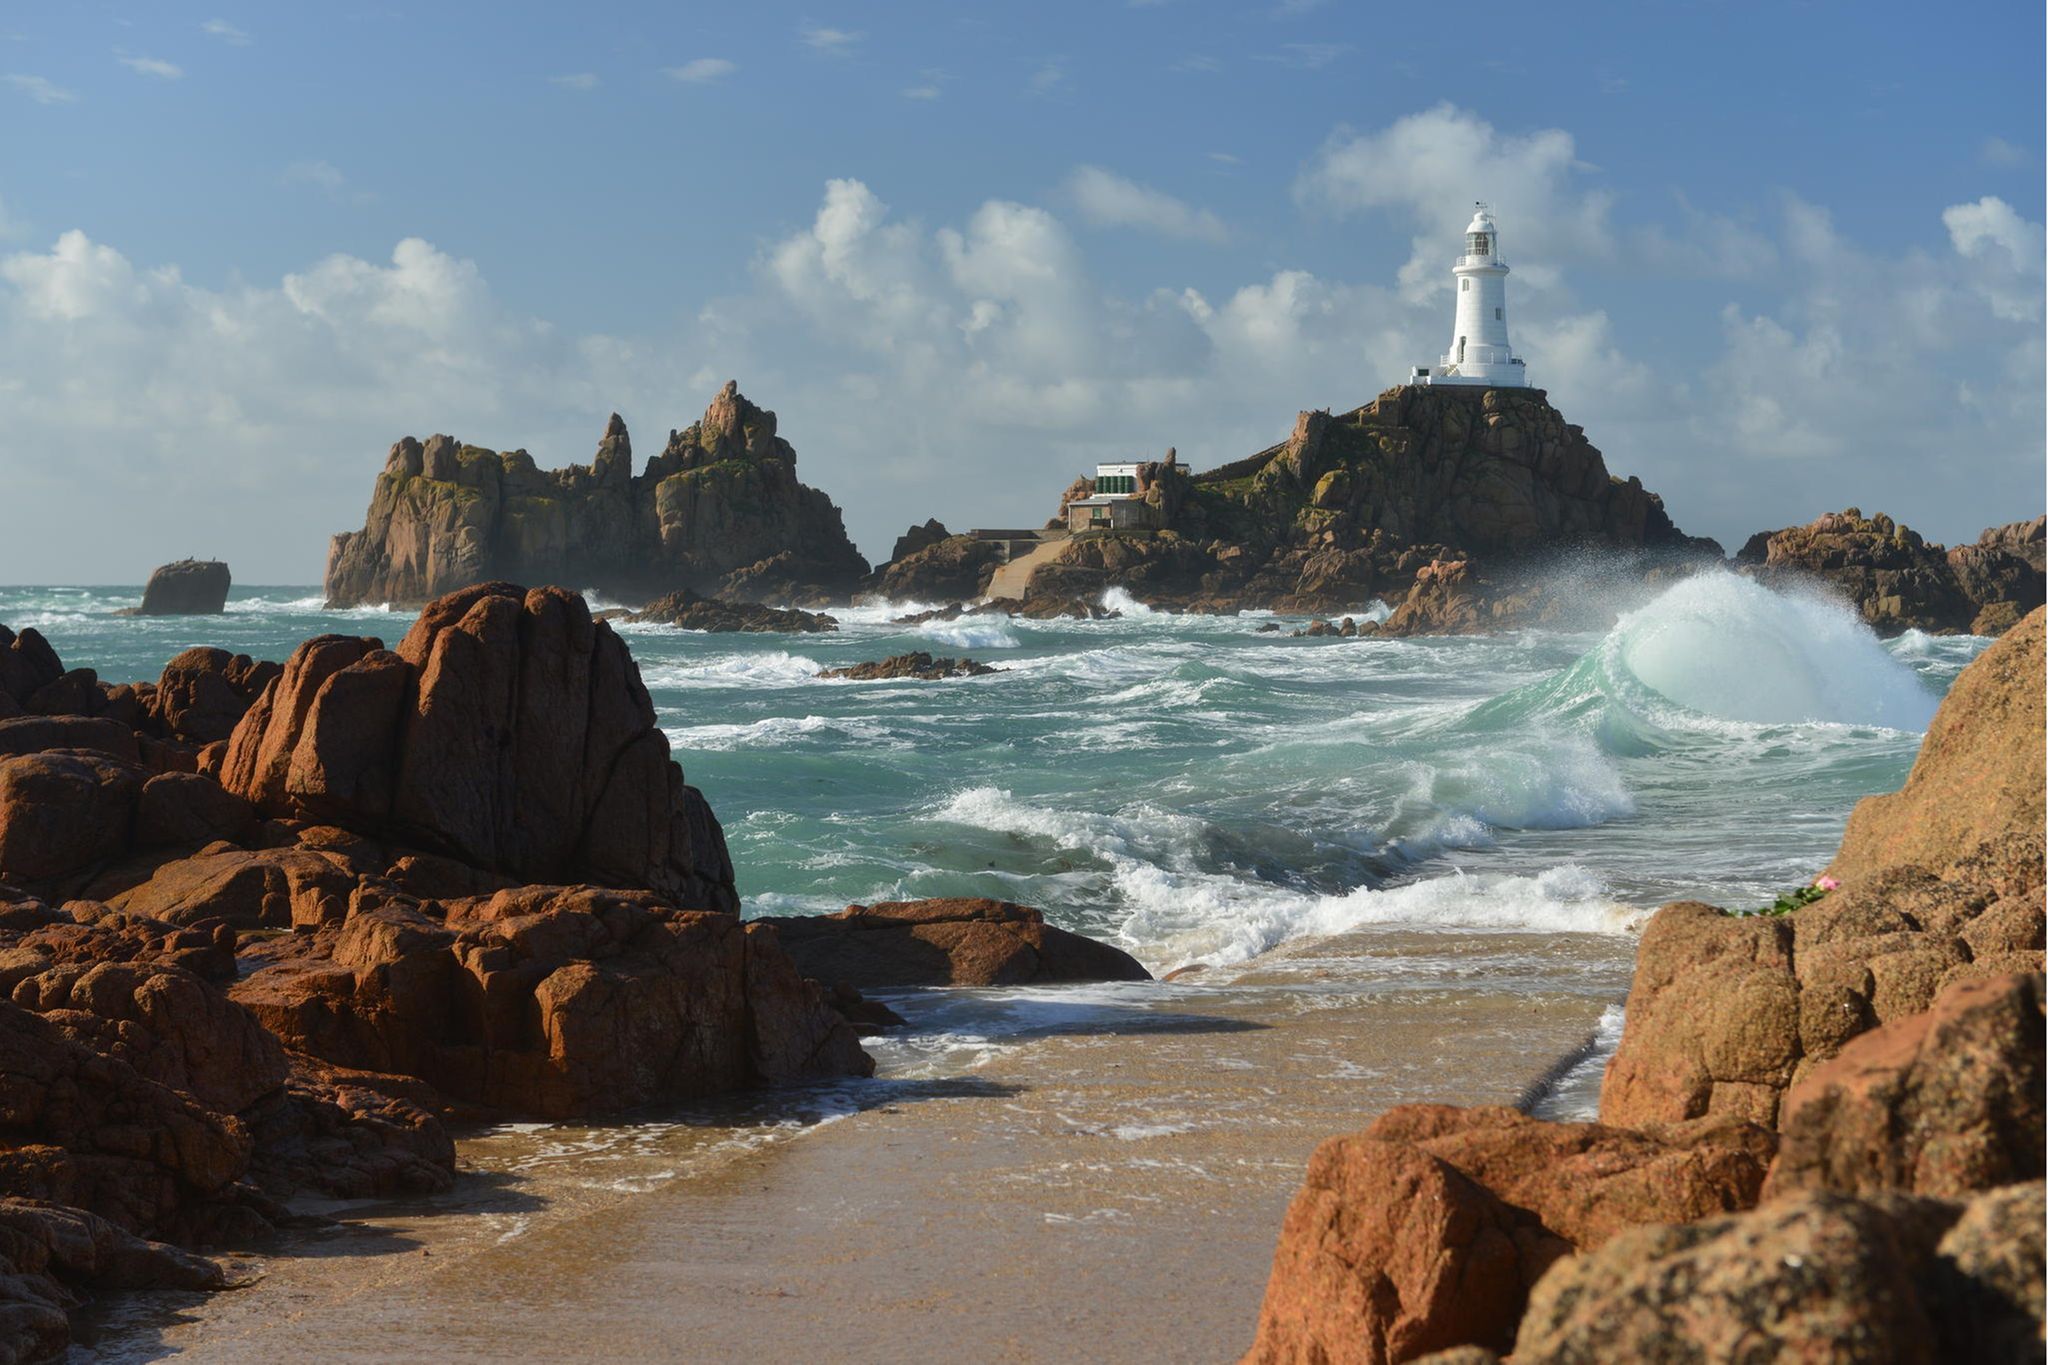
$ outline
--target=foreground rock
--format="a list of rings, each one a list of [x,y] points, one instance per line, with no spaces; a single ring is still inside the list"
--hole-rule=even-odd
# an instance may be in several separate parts
[[[158,567],[150,575],[140,605],[124,614],[140,616],[222,614],[231,585],[231,575],[227,563],[211,560],[202,561],[186,559]]]
[[[428,605],[394,652],[373,640],[323,635],[302,646],[237,729],[222,760],[221,785],[271,815],[329,824],[418,847],[515,880],[650,889],[688,907],[734,911],[738,905],[722,833],[702,795],[684,783],[625,644],[572,593],[494,583],[469,588]]]
[[[2042,547],[2046,518],[1986,530],[1976,544],[1945,550],[1881,513],[1867,518],[1855,507],[1802,526],[1754,535],[1737,557],[1748,572],[1769,583],[1820,580],[1851,600],[1872,627],[1887,635],[1913,628],[1935,633],[1999,634],[2044,602]]]
[[[732,600],[844,601],[869,569],[846,536],[839,510],[826,495],[797,481],[795,449],[778,435],[775,414],[752,404],[728,382],[696,423],[677,433],[637,476],[626,426],[614,413],[590,465],[543,472],[525,451],[494,452],[436,435],[423,444],[409,437],[394,445],[375,486],[363,530],[334,537],[324,580],[330,607],[370,603],[419,604],[444,593],[499,578],[581,585],[623,601],[644,601],[685,588]]]
[[[1639,1221],[1692,1219],[1752,1205],[1774,1147],[1770,1134],[1750,1124],[1695,1125],[1652,1135],[1588,1124],[1550,1124],[1508,1110],[1419,1105],[1393,1109],[1361,1134],[1330,1140],[1318,1148],[1285,1220],[1250,1361],[1395,1362],[1466,1343],[1504,1350],[1513,1339],[1529,1288],[1557,1260],[1599,1245]]]
[[[688,589],[662,597],[637,612],[624,613],[623,619],[636,623],[664,624],[680,628],[718,633],[818,633],[838,630],[838,622],[833,616],[794,609],[780,609],[759,604],[730,602],[704,597]]]
[[[1560,1265],[1538,1283],[1511,1349],[1515,1365],[1628,1360],[1817,1360],[1874,1365],[1903,1361],[2016,1361],[2040,1357],[2043,1195],[2039,1181],[1981,1196],[1966,1206],[1908,1199],[1878,1205],[1826,1193],[1777,1202],[1751,1213],[1679,1226],[1651,1226],[1620,1235],[1595,1252]]]
[[[755,923],[772,925],[803,975],[861,990],[937,986],[988,986],[1152,979],[1143,966],[1120,949],[1046,923],[1041,910],[1001,901],[937,899],[852,907],[828,916],[766,918]]]
[[[929,681],[989,675],[1002,671],[969,658],[935,657],[923,650],[882,660],[823,670],[817,675],[821,678],[860,681],[878,681],[908,679]]]

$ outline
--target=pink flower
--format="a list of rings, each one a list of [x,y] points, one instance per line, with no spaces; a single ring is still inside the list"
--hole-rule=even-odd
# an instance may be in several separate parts
[[[1839,886],[1838,880],[1830,876],[1824,876],[1817,878],[1813,886],[1822,891],[1832,891]]]

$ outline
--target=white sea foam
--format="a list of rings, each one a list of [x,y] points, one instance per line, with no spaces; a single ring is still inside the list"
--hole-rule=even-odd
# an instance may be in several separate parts
[[[644,662],[641,666],[642,681],[650,688],[696,689],[717,688],[783,688],[816,683],[822,666],[815,658],[783,651],[757,653],[735,653],[677,662]]]
[[[915,628],[917,634],[937,643],[965,649],[995,649],[1018,648],[1023,642],[1017,633],[1001,622],[985,618],[963,618],[950,621],[933,620],[922,623]]]
[[[808,715],[800,717],[774,716],[750,723],[726,723],[664,729],[672,747],[684,750],[715,751],[750,750],[798,745],[820,734],[836,735],[866,748],[903,749],[911,747],[913,741],[883,723],[861,718]]]
[[[1104,609],[1117,612],[1127,619],[1140,619],[1156,617],[1162,615],[1150,606],[1137,600],[1123,587],[1110,587],[1101,594],[1100,604]]]

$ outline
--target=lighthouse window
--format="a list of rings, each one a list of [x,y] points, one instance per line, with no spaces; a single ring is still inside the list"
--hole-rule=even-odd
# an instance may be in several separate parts
[[[1475,233],[1468,236],[1468,254],[1477,256],[1490,254],[1490,243],[1488,233]]]
[[[1465,279],[1461,279],[1461,291],[1469,291],[1470,283],[1469,277]]]
[[[1494,311],[1496,320],[1503,320],[1503,311],[1502,307],[1497,306]]]

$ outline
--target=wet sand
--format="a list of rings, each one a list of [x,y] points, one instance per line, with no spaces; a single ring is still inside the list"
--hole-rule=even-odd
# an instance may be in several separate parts
[[[1602,1010],[1625,992],[1634,946],[1630,936],[1372,932],[1302,944],[1235,972],[1151,985],[921,993],[896,999],[913,1029],[875,1044],[879,1079],[594,1127],[493,1129],[460,1144],[466,1173],[456,1193],[431,1203],[333,1208],[341,1228],[296,1237],[267,1258],[256,1286],[212,1297],[131,1295],[95,1322],[99,1359],[135,1361],[178,1351],[203,1360],[450,1358],[502,1360],[732,1359],[1224,1361],[1248,1346],[1281,1218],[1314,1144],[1402,1102],[1510,1103],[1592,1033]]]

